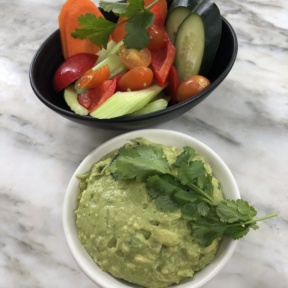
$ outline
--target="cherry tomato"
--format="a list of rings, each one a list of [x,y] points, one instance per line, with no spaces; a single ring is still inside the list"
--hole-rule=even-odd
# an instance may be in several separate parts
[[[178,102],[181,102],[186,100],[194,96],[204,89],[205,88],[210,85],[210,81],[205,77],[200,75],[197,75],[190,77],[181,83],[177,91],[177,95],[176,97]]]
[[[72,56],[68,58],[59,66],[54,75],[53,79],[53,83],[54,89],[58,92],[62,90],[69,85],[79,78],[88,70],[93,67],[95,63],[98,58],[98,56],[93,54],[87,53],[80,53]]]
[[[99,86],[106,80],[108,80],[109,76],[110,76],[110,72],[108,64],[107,64],[94,71],[93,69],[90,69],[76,82],[80,89],[81,88],[95,88]]]
[[[165,40],[163,28],[161,29],[158,25],[154,24],[147,29],[147,30],[150,36],[150,38],[148,46],[149,49],[159,49],[165,44]]]
[[[135,67],[123,75],[119,81],[118,86],[120,91],[136,91],[144,89],[149,87],[151,84],[153,80],[153,74],[152,70],[146,67]]]
[[[150,65],[151,61],[151,54],[148,48],[145,48],[139,51],[135,49],[129,49],[124,45],[122,45],[119,49],[118,53],[122,60],[125,66],[129,69],[131,69],[135,67],[147,67]]]

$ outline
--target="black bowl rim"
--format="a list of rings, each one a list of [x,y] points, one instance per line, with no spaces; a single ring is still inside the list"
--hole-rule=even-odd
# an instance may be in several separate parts
[[[149,119],[154,118],[160,117],[173,111],[180,109],[185,106],[189,106],[190,103],[193,102],[207,94],[208,95],[224,80],[232,68],[236,59],[238,51],[238,43],[236,34],[233,28],[229,22],[221,15],[222,20],[227,26],[230,32],[233,39],[234,47],[231,59],[228,66],[225,69],[218,77],[214,82],[213,82],[206,88],[195,96],[187,100],[168,107],[162,110],[161,110],[147,114],[129,117],[122,116],[120,117],[108,119],[100,119],[94,118],[88,115],[86,116],[82,116],[75,113],[62,108],[52,103],[42,96],[35,83],[33,79],[33,71],[39,55],[45,47],[51,38],[55,37],[55,34],[59,33],[59,29],[53,32],[43,43],[37,51],[34,56],[31,63],[29,73],[29,77],[31,86],[34,92],[39,99],[47,106],[53,110],[65,116],[84,121],[96,123],[115,123],[115,120],[118,124],[125,123],[136,122]]]

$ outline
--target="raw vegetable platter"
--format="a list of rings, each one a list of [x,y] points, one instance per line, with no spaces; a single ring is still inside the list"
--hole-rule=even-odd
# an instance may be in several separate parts
[[[72,50],[72,55],[65,55],[66,51],[63,47],[65,41],[61,35],[61,29],[54,32],[42,45],[35,56],[31,66],[30,76],[32,87],[34,91],[41,101],[49,107],[63,116],[82,124],[93,126],[98,122],[102,124],[101,128],[118,128],[131,129],[147,127],[156,123],[160,123],[174,118],[184,113],[199,103],[204,99],[222,82],[229,72],[233,65],[237,54],[237,42],[235,33],[229,23],[221,16],[218,8],[212,1],[194,1],[190,0],[185,3],[182,1],[174,1],[166,13],[167,17],[159,20],[157,14],[153,14],[153,19],[152,24],[158,21],[162,20],[162,24],[158,25],[164,29],[165,37],[164,48],[158,48],[154,50],[146,46],[147,44],[140,43],[141,47],[129,48],[129,41],[125,43],[125,34],[122,38],[113,40],[111,35],[108,41],[102,45],[98,52],[94,53],[97,57],[91,62],[96,62],[92,67],[86,66],[76,79],[72,79],[70,74],[71,83],[67,82],[64,77],[60,78],[60,87],[57,83],[57,72],[63,63],[71,62],[71,58],[82,56],[79,54],[94,54],[85,50],[78,52]],[[185,19],[181,22],[188,22],[190,28],[191,23],[196,22],[196,26],[203,25],[201,35],[196,39],[207,36],[204,23],[208,25],[207,18],[207,11],[218,11],[220,21],[218,27],[217,37],[215,37],[217,45],[213,46],[218,48],[205,56],[205,47],[207,41],[202,41],[200,48],[192,53],[186,51],[182,41],[177,44],[177,37],[179,39],[177,24],[181,29],[183,23],[176,23],[175,19],[179,20],[178,10],[185,9],[182,16]],[[135,70],[139,69],[139,67],[130,67],[125,62],[118,65],[119,59],[123,60],[123,54],[130,50],[140,52],[145,49],[149,51],[152,56],[152,61],[140,68],[148,70],[153,74],[152,79],[145,81],[143,87],[131,89],[127,83],[119,90],[119,81],[123,75],[128,74]],[[183,99],[177,99],[177,90],[186,79],[191,77],[197,76],[200,72],[209,80],[208,86],[206,85],[204,90],[197,92],[193,95],[189,95]],[[77,90],[76,84],[82,79],[84,74],[91,68],[95,71],[103,70],[101,75],[104,75],[102,83],[96,87],[88,88],[84,86]],[[89,109],[89,105],[85,107],[87,98],[90,103],[89,94],[93,90],[103,91],[107,92],[109,86],[106,82],[111,83],[114,81],[114,90],[106,97],[98,97],[96,103],[94,98],[94,105],[97,109]],[[196,66],[190,65],[193,69],[184,69],[184,77],[181,68],[186,61],[182,62],[176,57],[183,57],[183,52],[185,57],[185,52],[191,59],[190,54],[198,55]],[[105,10],[99,9],[105,19],[117,23],[118,19],[113,12],[108,12],[110,8],[104,3]],[[182,47],[177,55],[177,48],[174,54],[170,58],[167,65],[167,60],[168,56],[167,49],[170,45],[176,48]],[[132,76],[132,84],[137,79],[143,80],[142,74],[134,74],[134,80]],[[189,30],[184,24],[184,34],[180,38],[186,37]],[[157,5],[162,3],[158,1],[150,10],[155,9],[159,12]],[[145,99],[140,103],[134,103],[136,98],[141,98]],[[167,57],[159,60],[159,51]],[[91,41],[88,39],[76,39],[74,35],[73,40],[82,41]],[[108,66],[110,71],[105,75],[105,66]],[[84,103],[84,109],[77,109],[78,106]],[[110,56],[113,60],[109,62],[107,55],[112,52]],[[199,9],[199,13],[193,12],[193,9]],[[176,44],[172,43],[173,34],[175,39],[173,40]],[[84,102],[80,103],[81,96]],[[162,106],[156,105],[162,102]],[[198,57],[203,60],[197,61]],[[106,86],[102,87],[103,81]],[[117,26],[115,31],[121,27]],[[76,110],[74,104],[76,99]],[[148,45],[151,38],[148,38]],[[220,51],[225,51],[224,55]],[[75,34],[77,29],[73,30]],[[117,32],[118,36],[122,34]],[[135,4],[140,1],[136,0]],[[46,59],[43,60],[44,54]],[[49,60],[54,59],[50,63]],[[175,71],[177,76],[175,79]],[[61,81],[67,83],[62,84]],[[80,16],[83,16],[80,11]],[[119,99],[117,101],[117,94]],[[110,101],[112,104],[107,103]],[[221,26],[221,32],[219,29]],[[128,95],[130,97],[124,97]],[[185,95],[185,86],[184,93]]]

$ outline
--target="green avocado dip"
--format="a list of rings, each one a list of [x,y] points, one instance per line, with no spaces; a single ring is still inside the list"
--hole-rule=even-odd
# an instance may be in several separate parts
[[[155,288],[161,288],[180,282],[188,277],[193,277],[194,273],[202,269],[213,261],[220,241],[219,237],[206,246],[200,245],[198,240],[194,236],[187,217],[182,216],[183,202],[174,195],[174,199],[179,199],[172,205],[169,200],[173,195],[155,197],[158,186],[153,182],[157,177],[149,169],[154,165],[163,170],[157,163],[162,163],[171,173],[176,175],[181,166],[176,164],[184,160],[185,156],[184,150],[173,147],[169,147],[154,143],[142,138],[137,138],[126,144],[120,158],[118,154],[121,150],[114,151],[102,158],[98,163],[94,164],[89,172],[79,175],[80,183],[79,205],[76,211],[76,223],[79,239],[87,252],[102,269],[116,277],[144,287]],[[200,155],[191,153],[189,161],[194,160],[196,164],[202,163],[205,170],[205,177],[210,177],[212,190],[211,195],[214,201],[220,202],[223,198],[218,180],[212,176],[211,168]],[[142,176],[136,172],[128,152],[138,147],[144,156],[137,166],[142,165],[142,170],[148,169]],[[122,179],[128,168],[130,174],[135,173],[131,179]],[[149,154],[153,149],[155,156],[156,160]],[[201,176],[197,181],[201,184]],[[151,165],[144,165],[151,161]]]

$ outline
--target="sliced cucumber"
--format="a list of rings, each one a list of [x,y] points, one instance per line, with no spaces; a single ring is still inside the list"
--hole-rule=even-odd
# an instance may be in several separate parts
[[[216,4],[211,0],[174,0],[170,7],[166,22],[166,30],[168,24],[169,32],[169,36],[173,38],[176,32],[176,38],[174,41],[176,48],[176,56],[179,60],[179,53],[188,55],[189,54],[179,50],[181,49],[177,46],[176,41],[182,43],[178,36],[178,33],[180,29],[182,30],[181,34],[183,37],[183,27],[186,30],[191,30],[195,31],[197,28],[188,25],[182,26],[186,20],[190,22],[189,18],[191,14],[197,13],[202,19],[204,27],[205,35],[204,49],[200,66],[198,71],[194,66],[191,66],[191,70],[189,73],[189,68],[187,64],[183,69],[187,71],[184,73],[185,77],[189,77],[198,74],[206,76],[214,60],[220,42],[222,30],[222,20],[220,12]],[[183,20],[183,19],[188,9],[191,13]],[[186,63],[185,58],[181,62]],[[188,31],[184,35],[189,35]],[[189,48],[189,45],[185,46]],[[182,23],[180,23],[182,18]]]
[[[168,14],[165,26],[167,32],[172,43],[175,43],[175,38],[179,27],[185,18],[190,14],[190,10],[189,8],[180,6],[181,7],[177,7],[174,9]]]
[[[77,94],[72,84],[64,90],[64,98],[67,104],[70,108],[73,111],[77,114],[80,115],[85,116],[83,115],[88,115],[88,111],[86,108],[79,104],[78,100],[77,99]]]
[[[205,34],[204,25],[201,17],[197,13],[192,13],[187,17],[179,27],[175,41],[176,50],[175,61],[175,67],[178,73],[180,82],[182,82],[189,77],[193,76],[198,74],[200,69],[204,53],[205,43]]]

